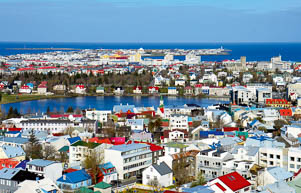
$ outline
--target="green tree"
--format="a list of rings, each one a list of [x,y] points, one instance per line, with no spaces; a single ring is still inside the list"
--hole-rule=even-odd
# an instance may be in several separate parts
[[[197,180],[196,181],[191,183],[191,187],[193,187],[206,184],[207,183],[204,177],[202,172],[199,172],[197,178]]]
[[[42,147],[35,135],[33,130],[31,130],[30,133],[29,139],[28,143],[25,148],[26,156],[27,159],[31,158],[32,159],[42,159],[43,157]]]
[[[69,113],[73,113],[74,111],[73,107],[71,106],[69,106],[66,112]]]

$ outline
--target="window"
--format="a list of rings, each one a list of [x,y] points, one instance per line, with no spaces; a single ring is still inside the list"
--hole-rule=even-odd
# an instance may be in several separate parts
[[[276,159],[280,159],[280,155],[275,156],[278,158]]]
[[[292,161],[295,161],[295,158],[294,157],[290,157],[291,162]]]
[[[295,164],[290,164],[290,168],[295,168]]]
[[[270,158],[274,158],[274,155],[272,154],[270,154]]]
[[[150,179],[150,175],[147,175],[146,178],[149,179]]]
[[[158,180],[156,175],[155,177],[154,175],[154,180]]]

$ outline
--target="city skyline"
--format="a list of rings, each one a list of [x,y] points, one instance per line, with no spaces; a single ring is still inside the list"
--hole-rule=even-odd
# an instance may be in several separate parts
[[[47,0],[42,2],[35,0],[1,0],[0,5],[0,21],[4,27],[0,32],[0,41],[48,42],[143,42],[167,42],[240,42],[301,42],[301,37],[297,34],[300,29],[299,21],[301,14],[298,8],[301,7],[301,1],[291,0],[285,2],[276,0],[254,1],[241,2],[237,0],[224,1],[216,0],[212,1],[206,0],[201,2],[196,0],[182,1],[157,1],[146,0],[142,1],[132,0],[97,0],[83,1],[77,0],[73,1],[67,0],[60,1],[54,0]]]

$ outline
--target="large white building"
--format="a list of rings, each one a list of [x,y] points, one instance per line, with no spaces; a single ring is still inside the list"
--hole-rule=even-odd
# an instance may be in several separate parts
[[[170,116],[169,126],[170,130],[180,129],[184,129],[188,131],[189,130],[188,117],[187,115],[174,114]]]
[[[115,166],[120,179],[122,180],[137,176],[138,175],[142,174],[142,172],[145,168],[149,167],[152,163],[152,151],[150,150],[150,146],[146,144],[142,144],[134,143],[132,144],[128,144],[112,146],[112,147],[104,150],[105,156],[105,162],[110,162]]]
[[[69,120],[49,119],[37,119],[33,120],[25,120],[20,122],[20,127],[24,130],[32,130],[47,131],[50,133],[62,133],[68,128],[72,128],[79,127],[83,128],[87,130],[96,131],[97,125],[97,121],[93,120],[75,120],[73,121]]]
[[[111,111],[107,110],[108,111],[104,110],[87,110],[86,112],[86,116],[87,118],[92,120],[96,120],[102,123],[106,123],[108,119],[108,118],[112,113]]]

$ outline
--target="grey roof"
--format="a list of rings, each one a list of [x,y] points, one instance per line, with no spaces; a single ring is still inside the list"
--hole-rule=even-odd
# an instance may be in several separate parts
[[[32,165],[44,167],[50,165],[54,163],[56,163],[56,162],[48,160],[36,159],[33,160],[27,163],[27,165]]]
[[[4,168],[0,170],[0,179],[5,179],[9,180],[13,178],[21,169],[19,168]]]
[[[267,168],[267,171],[278,181],[286,180],[287,179],[293,177],[293,173],[289,172],[284,169],[280,167],[269,167],[271,168]]]
[[[169,166],[164,162],[161,162],[160,165],[156,164],[151,165],[160,173],[161,177],[162,176],[173,172]]]
[[[14,143],[19,144],[25,144],[27,143],[29,139],[20,137],[0,137],[0,140],[4,142]]]

